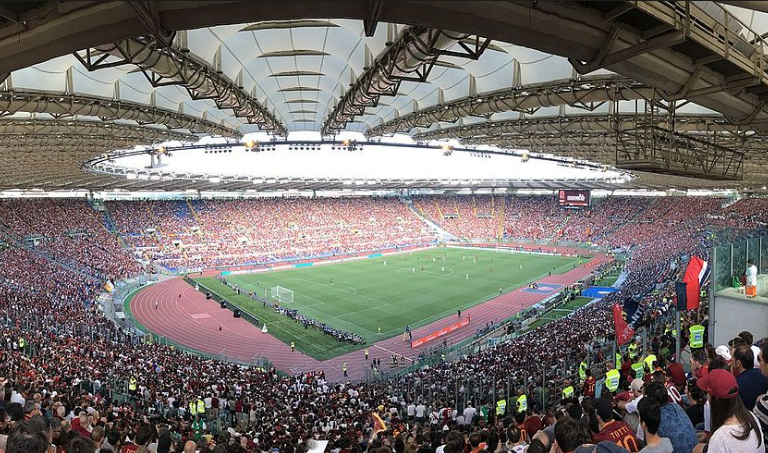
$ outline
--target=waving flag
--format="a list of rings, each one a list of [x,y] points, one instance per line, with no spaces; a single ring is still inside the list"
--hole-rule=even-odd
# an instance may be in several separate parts
[[[641,307],[638,302],[630,297],[625,299],[623,307],[619,303],[614,304],[613,309],[614,318],[616,333],[616,337],[618,345],[622,345],[630,341],[633,336],[643,317],[645,307]]]
[[[689,310],[698,308],[700,305],[700,291],[709,275],[710,271],[707,262],[698,257],[692,256],[689,262],[682,282],[676,282],[676,293],[678,301],[677,306],[679,310]]]
[[[373,417],[373,429],[374,433],[379,433],[377,432],[385,431],[388,429],[385,422],[378,414],[374,412],[372,415]]]

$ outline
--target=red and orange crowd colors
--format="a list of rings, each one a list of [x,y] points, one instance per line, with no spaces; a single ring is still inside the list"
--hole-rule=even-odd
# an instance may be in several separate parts
[[[553,197],[504,198],[504,220],[511,209],[521,210],[505,231],[526,231],[539,238],[578,238],[589,228],[588,238],[608,246],[638,245],[621,290],[588,307],[512,341],[460,360],[429,367],[384,383],[327,383],[321,370],[284,377],[272,370],[260,371],[190,355],[165,346],[144,344],[105,318],[93,302],[107,276],[118,278],[136,273],[141,268],[103,225],[110,220],[81,200],[32,200],[0,201],[0,217],[7,242],[0,252],[0,319],[7,320],[0,325],[0,410],[6,411],[13,425],[44,411],[63,429],[54,433],[53,443],[61,452],[73,437],[88,433],[92,424],[106,426],[120,445],[147,444],[158,440],[158,430],[150,430],[146,416],[159,416],[178,440],[198,442],[197,451],[213,451],[203,424],[192,424],[193,418],[233,429],[242,448],[229,447],[226,451],[304,451],[300,446],[313,436],[330,440],[330,449],[349,449],[368,435],[372,411],[379,411],[390,427],[415,435],[415,427],[407,422],[408,406],[425,405],[424,445],[440,446],[443,429],[457,428],[469,385],[477,407],[483,400],[495,414],[493,396],[526,394],[532,408],[543,397],[545,405],[561,403],[562,370],[574,372],[579,359],[600,362],[600,350],[590,348],[592,341],[612,334],[611,304],[627,296],[640,297],[651,319],[669,311],[675,284],[683,269],[670,264],[683,251],[707,256],[706,224],[741,228],[745,211],[754,225],[765,220],[768,200],[744,200],[723,209],[721,198],[664,199],[609,198],[587,211],[560,211]],[[204,201],[187,201],[106,203],[124,241],[131,241],[130,233],[156,230],[130,245],[150,243],[157,258],[184,265],[189,258],[166,253],[175,238],[201,238],[198,253],[216,253],[205,263],[227,263],[228,253],[247,249],[237,243],[243,235],[258,250],[242,260],[318,251],[364,249],[374,244],[402,244],[413,239],[432,239],[431,233],[407,206],[395,199],[362,198],[358,199]],[[434,218],[447,230],[474,236],[499,227],[486,217],[472,216],[477,208],[501,214],[499,200],[439,197],[432,204],[456,207],[461,219]],[[476,422],[465,429],[503,442],[507,431],[493,423],[481,426]],[[519,415],[511,399],[502,413],[504,427],[518,424]],[[108,391],[129,388],[134,385],[132,402],[113,402]],[[26,248],[13,240],[41,236],[41,246]],[[190,418],[188,406],[202,400],[206,410]],[[8,429],[0,425],[0,442]],[[224,444],[229,434],[215,437]],[[419,198],[415,208],[429,200]],[[290,233],[288,242],[279,234]],[[754,332],[757,339],[767,332]],[[342,234],[355,228],[359,233]]]
[[[107,206],[124,240],[141,253],[167,268],[193,268],[223,266],[306,257],[383,249],[406,245],[427,245],[435,240],[434,232],[396,198],[343,198],[339,199],[264,199],[221,201],[108,202]],[[174,245],[174,241],[182,241],[180,246]]]

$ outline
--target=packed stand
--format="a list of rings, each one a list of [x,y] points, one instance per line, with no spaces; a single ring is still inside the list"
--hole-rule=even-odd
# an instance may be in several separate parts
[[[503,207],[503,197],[490,195],[454,196],[433,195],[435,196],[416,196],[412,197],[414,207],[418,212],[437,223],[442,228],[459,238],[480,239],[496,238],[498,234]]]
[[[31,199],[18,200],[2,199],[0,203],[0,225],[13,239],[30,245],[35,244],[34,249],[59,262],[99,278],[117,280],[136,274],[141,268],[131,254],[121,247],[116,237],[108,232],[103,225],[102,214],[94,210],[83,199]]]
[[[289,198],[179,202],[108,202],[107,206],[114,218],[119,231],[137,250],[155,263],[173,269],[192,269],[265,263],[291,259],[320,257],[401,247],[428,244],[434,241],[434,233],[396,198],[325,198],[321,199]]]

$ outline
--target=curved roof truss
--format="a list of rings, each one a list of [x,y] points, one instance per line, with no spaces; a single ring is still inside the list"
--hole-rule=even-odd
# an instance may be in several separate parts
[[[162,125],[170,129],[185,129],[195,133],[232,138],[238,138],[242,136],[239,131],[208,120],[170,110],[123,100],[117,100],[77,94],[65,94],[30,91],[13,90],[11,91],[0,91],[0,116],[7,116],[22,112],[29,113],[45,113],[57,118],[67,118],[81,116],[98,118],[104,121],[125,120],[134,121],[141,125],[150,124]]]

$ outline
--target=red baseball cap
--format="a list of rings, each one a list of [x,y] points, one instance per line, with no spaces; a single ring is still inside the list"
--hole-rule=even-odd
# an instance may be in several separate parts
[[[731,399],[739,397],[739,390],[737,381],[732,373],[723,369],[716,369],[711,371],[704,377],[697,380],[697,384],[702,390],[715,397],[722,399]]]

